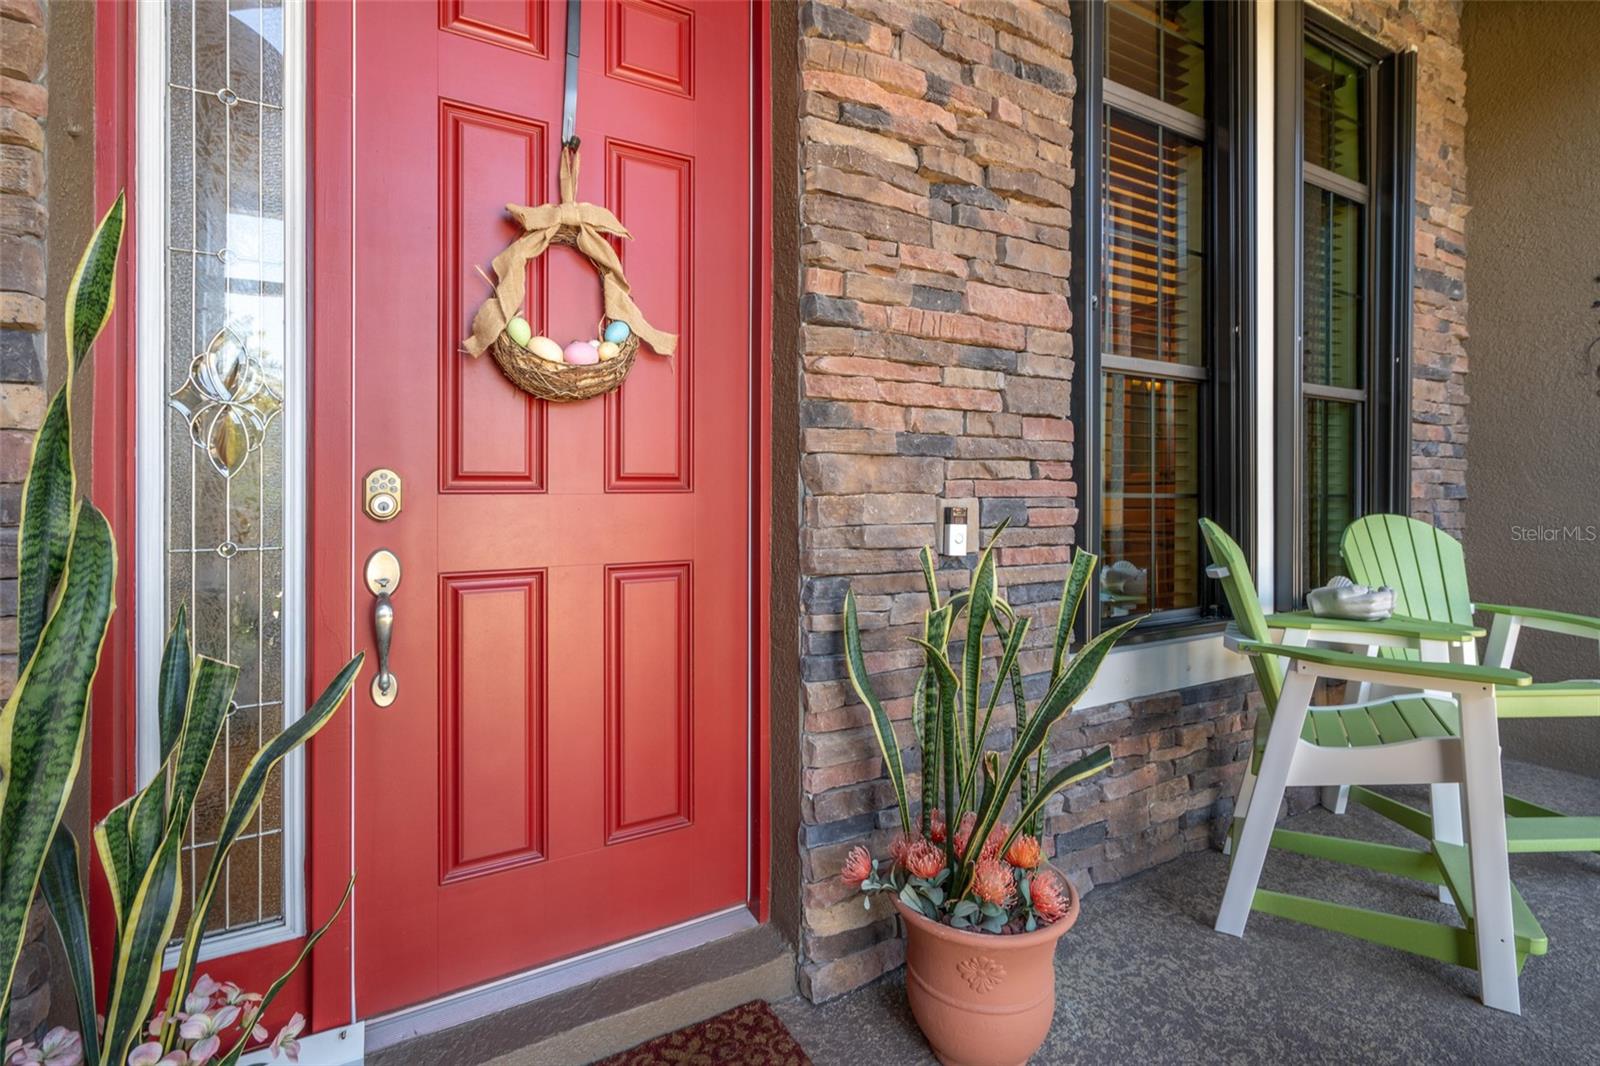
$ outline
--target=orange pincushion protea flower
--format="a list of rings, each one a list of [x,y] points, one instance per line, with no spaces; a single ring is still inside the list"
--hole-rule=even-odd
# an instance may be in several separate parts
[[[986,902],[1008,907],[1015,898],[1015,885],[1011,869],[999,860],[990,858],[978,860],[974,872],[972,889],[975,895]]]
[[[946,822],[942,813],[939,809],[935,808],[930,812],[930,828],[929,837],[934,843],[941,844],[945,842],[948,830]]]
[[[908,849],[903,863],[904,867],[912,876],[925,879],[932,879],[944,868],[944,855],[941,849],[930,841],[918,839]]]
[[[890,852],[893,862],[902,868],[906,868],[906,858],[913,846],[922,840],[919,834],[903,834],[890,844]]]
[[[870,855],[864,847],[857,846],[850,851],[841,871],[841,877],[847,883],[860,885],[872,874],[872,861]]]
[[[1042,853],[1039,841],[1031,835],[1024,834],[1016,838],[1006,852],[1004,859],[1014,867],[1030,870],[1038,866],[1042,859]]]
[[[1069,901],[1067,892],[1059,877],[1054,871],[1045,870],[1034,877],[1031,882],[1030,893],[1033,910],[1042,921],[1049,923],[1061,918],[1068,911]]]
[[[997,859],[1002,845],[1011,832],[1011,825],[1002,823],[993,828],[984,843],[983,849],[980,853],[980,859]]]
[[[963,818],[957,830],[954,840],[954,850],[959,855],[964,856],[975,826],[976,817],[974,813],[968,812]]]

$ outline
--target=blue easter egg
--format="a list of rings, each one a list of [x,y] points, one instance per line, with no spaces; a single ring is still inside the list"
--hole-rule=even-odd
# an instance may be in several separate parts
[[[617,344],[623,343],[631,335],[631,329],[626,322],[619,320],[609,322],[604,331],[604,340]]]

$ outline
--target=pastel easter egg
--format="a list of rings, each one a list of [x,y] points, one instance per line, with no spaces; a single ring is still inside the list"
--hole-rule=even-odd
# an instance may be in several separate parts
[[[530,324],[521,315],[512,318],[508,323],[505,331],[512,341],[523,347],[527,347],[533,336]]]
[[[575,341],[567,345],[564,355],[566,363],[580,365],[588,365],[596,363],[599,358],[597,347],[594,341],[582,340],[584,341]]]
[[[608,360],[617,356],[620,350],[618,344],[608,341],[604,341],[598,345],[598,356],[601,361]]]
[[[530,352],[541,359],[556,363],[564,363],[564,354],[560,345],[552,339],[541,335],[532,338],[526,346]]]
[[[619,345],[628,339],[631,333],[631,329],[625,321],[616,320],[607,324],[602,339]]]

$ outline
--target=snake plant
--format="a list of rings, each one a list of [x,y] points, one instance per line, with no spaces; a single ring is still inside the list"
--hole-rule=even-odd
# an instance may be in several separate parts
[[[74,274],[67,297],[66,332],[70,360],[66,382],[54,395],[35,439],[23,492],[18,551],[18,633],[20,676],[0,716],[0,1048],[6,1045],[10,996],[26,921],[80,765],[91,687],[112,608],[116,566],[115,545],[106,519],[89,501],[79,501],[71,443],[72,380],[113,309],[115,266],[123,229],[124,201],[120,195],[98,226]]]
[[[185,614],[180,611],[162,657],[157,708],[161,764],[150,782],[93,827],[94,845],[107,878],[116,924],[103,1036],[97,1025],[94,975],[78,843],[61,821],[81,760],[91,689],[112,608],[117,561],[113,535],[103,515],[89,501],[79,500],[71,444],[72,381],[112,311],[125,205],[120,194],[92,236],[69,286],[65,319],[70,361],[67,381],[54,396],[35,441],[24,491],[19,546],[18,609],[21,674],[0,718],[0,1046],[7,1047],[10,995],[28,912],[41,886],[64,946],[74,988],[85,1059],[103,1066],[123,1066],[149,1023],[184,895],[182,846],[194,804],[231,706],[239,669],[193,653]],[[272,769],[327,722],[347,697],[363,661],[358,654],[304,714],[264,745],[243,770],[228,806],[206,876],[190,891],[191,907],[157,1036],[166,1051],[177,1045],[179,1013],[192,984],[197,954],[228,851],[258,810]],[[232,1066],[273,998],[330,925],[333,917],[307,939],[298,959],[256,1004],[236,1044],[215,1061]]]
[[[982,845],[996,832],[1015,794],[1015,817],[999,840],[997,851],[1004,855],[1020,835],[1039,836],[1047,800],[1067,786],[1109,768],[1113,758],[1105,746],[1052,772],[1049,742],[1051,730],[1081,698],[1116,641],[1140,620],[1135,619],[1099,633],[1073,656],[1066,655],[1072,630],[1097,557],[1079,550],[1063,586],[1054,635],[1050,677],[1041,701],[1029,710],[1019,657],[1031,625],[1000,594],[994,547],[1004,529],[1003,523],[979,558],[969,588],[941,602],[930,549],[922,549],[921,559],[929,603],[920,638],[911,638],[924,652],[924,665],[913,694],[912,721],[923,752],[918,821],[914,821],[899,740],[867,673],[854,592],[846,591],[844,629],[847,672],[855,692],[866,707],[895,792],[903,827],[919,825],[922,838],[942,839],[948,876],[931,904],[958,924],[969,924],[967,898]],[[1013,705],[1016,737],[1007,756],[988,749],[988,739],[1000,697],[1009,689]],[[992,626],[1001,651],[987,696],[982,690],[986,635]],[[969,823],[964,853],[957,845],[957,827]],[[960,638],[959,664],[952,659],[951,641]],[[949,831],[934,821],[935,808],[943,812]]]

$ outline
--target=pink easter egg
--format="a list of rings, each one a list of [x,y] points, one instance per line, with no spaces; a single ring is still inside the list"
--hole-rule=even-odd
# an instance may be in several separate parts
[[[567,345],[564,351],[565,362],[578,365],[590,365],[598,362],[599,358],[597,346],[593,340],[573,341]]]

